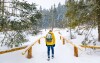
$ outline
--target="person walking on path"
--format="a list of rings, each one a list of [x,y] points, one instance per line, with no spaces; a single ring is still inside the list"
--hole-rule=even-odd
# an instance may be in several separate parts
[[[46,41],[47,51],[48,59],[47,59],[49,62],[50,58],[50,49],[52,52],[52,60],[54,57],[54,53],[55,41],[55,36],[53,32],[51,31],[53,30],[49,30],[49,31],[46,35],[45,39]]]

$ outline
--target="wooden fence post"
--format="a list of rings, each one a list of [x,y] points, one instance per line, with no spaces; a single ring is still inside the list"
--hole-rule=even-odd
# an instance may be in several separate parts
[[[61,37],[60,35],[60,39],[61,41]]]
[[[39,45],[40,43],[40,38],[38,41]]]
[[[75,45],[74,48],[74,56],[78,57],[78,49]]]
[[[65,43],[65,39],[63,37],[63,46]]]
[[[27,58],[30,58],[28,59],[32,58],[32,46],[28,51]]]

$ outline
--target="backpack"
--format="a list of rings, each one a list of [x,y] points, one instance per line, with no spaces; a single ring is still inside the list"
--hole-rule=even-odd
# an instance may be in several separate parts
[[[52,40],[52,34],[48,33],[46,36],[46,40],[47,42],[51,42]]]

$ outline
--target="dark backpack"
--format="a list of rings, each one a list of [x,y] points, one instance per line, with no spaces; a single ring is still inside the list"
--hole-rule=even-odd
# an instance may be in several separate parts
[[[47,42],[51,42],[52,40],[52,34],[50,33],[49,32],[46,36],[46,40]]]

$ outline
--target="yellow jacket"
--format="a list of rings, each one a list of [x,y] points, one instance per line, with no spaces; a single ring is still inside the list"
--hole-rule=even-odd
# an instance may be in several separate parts
[[[47,45],[54,45],[55,43],[55,36],[53,32],[47,32],[52,34],[52,42],[47,42],[45,37],[46,46]]]

